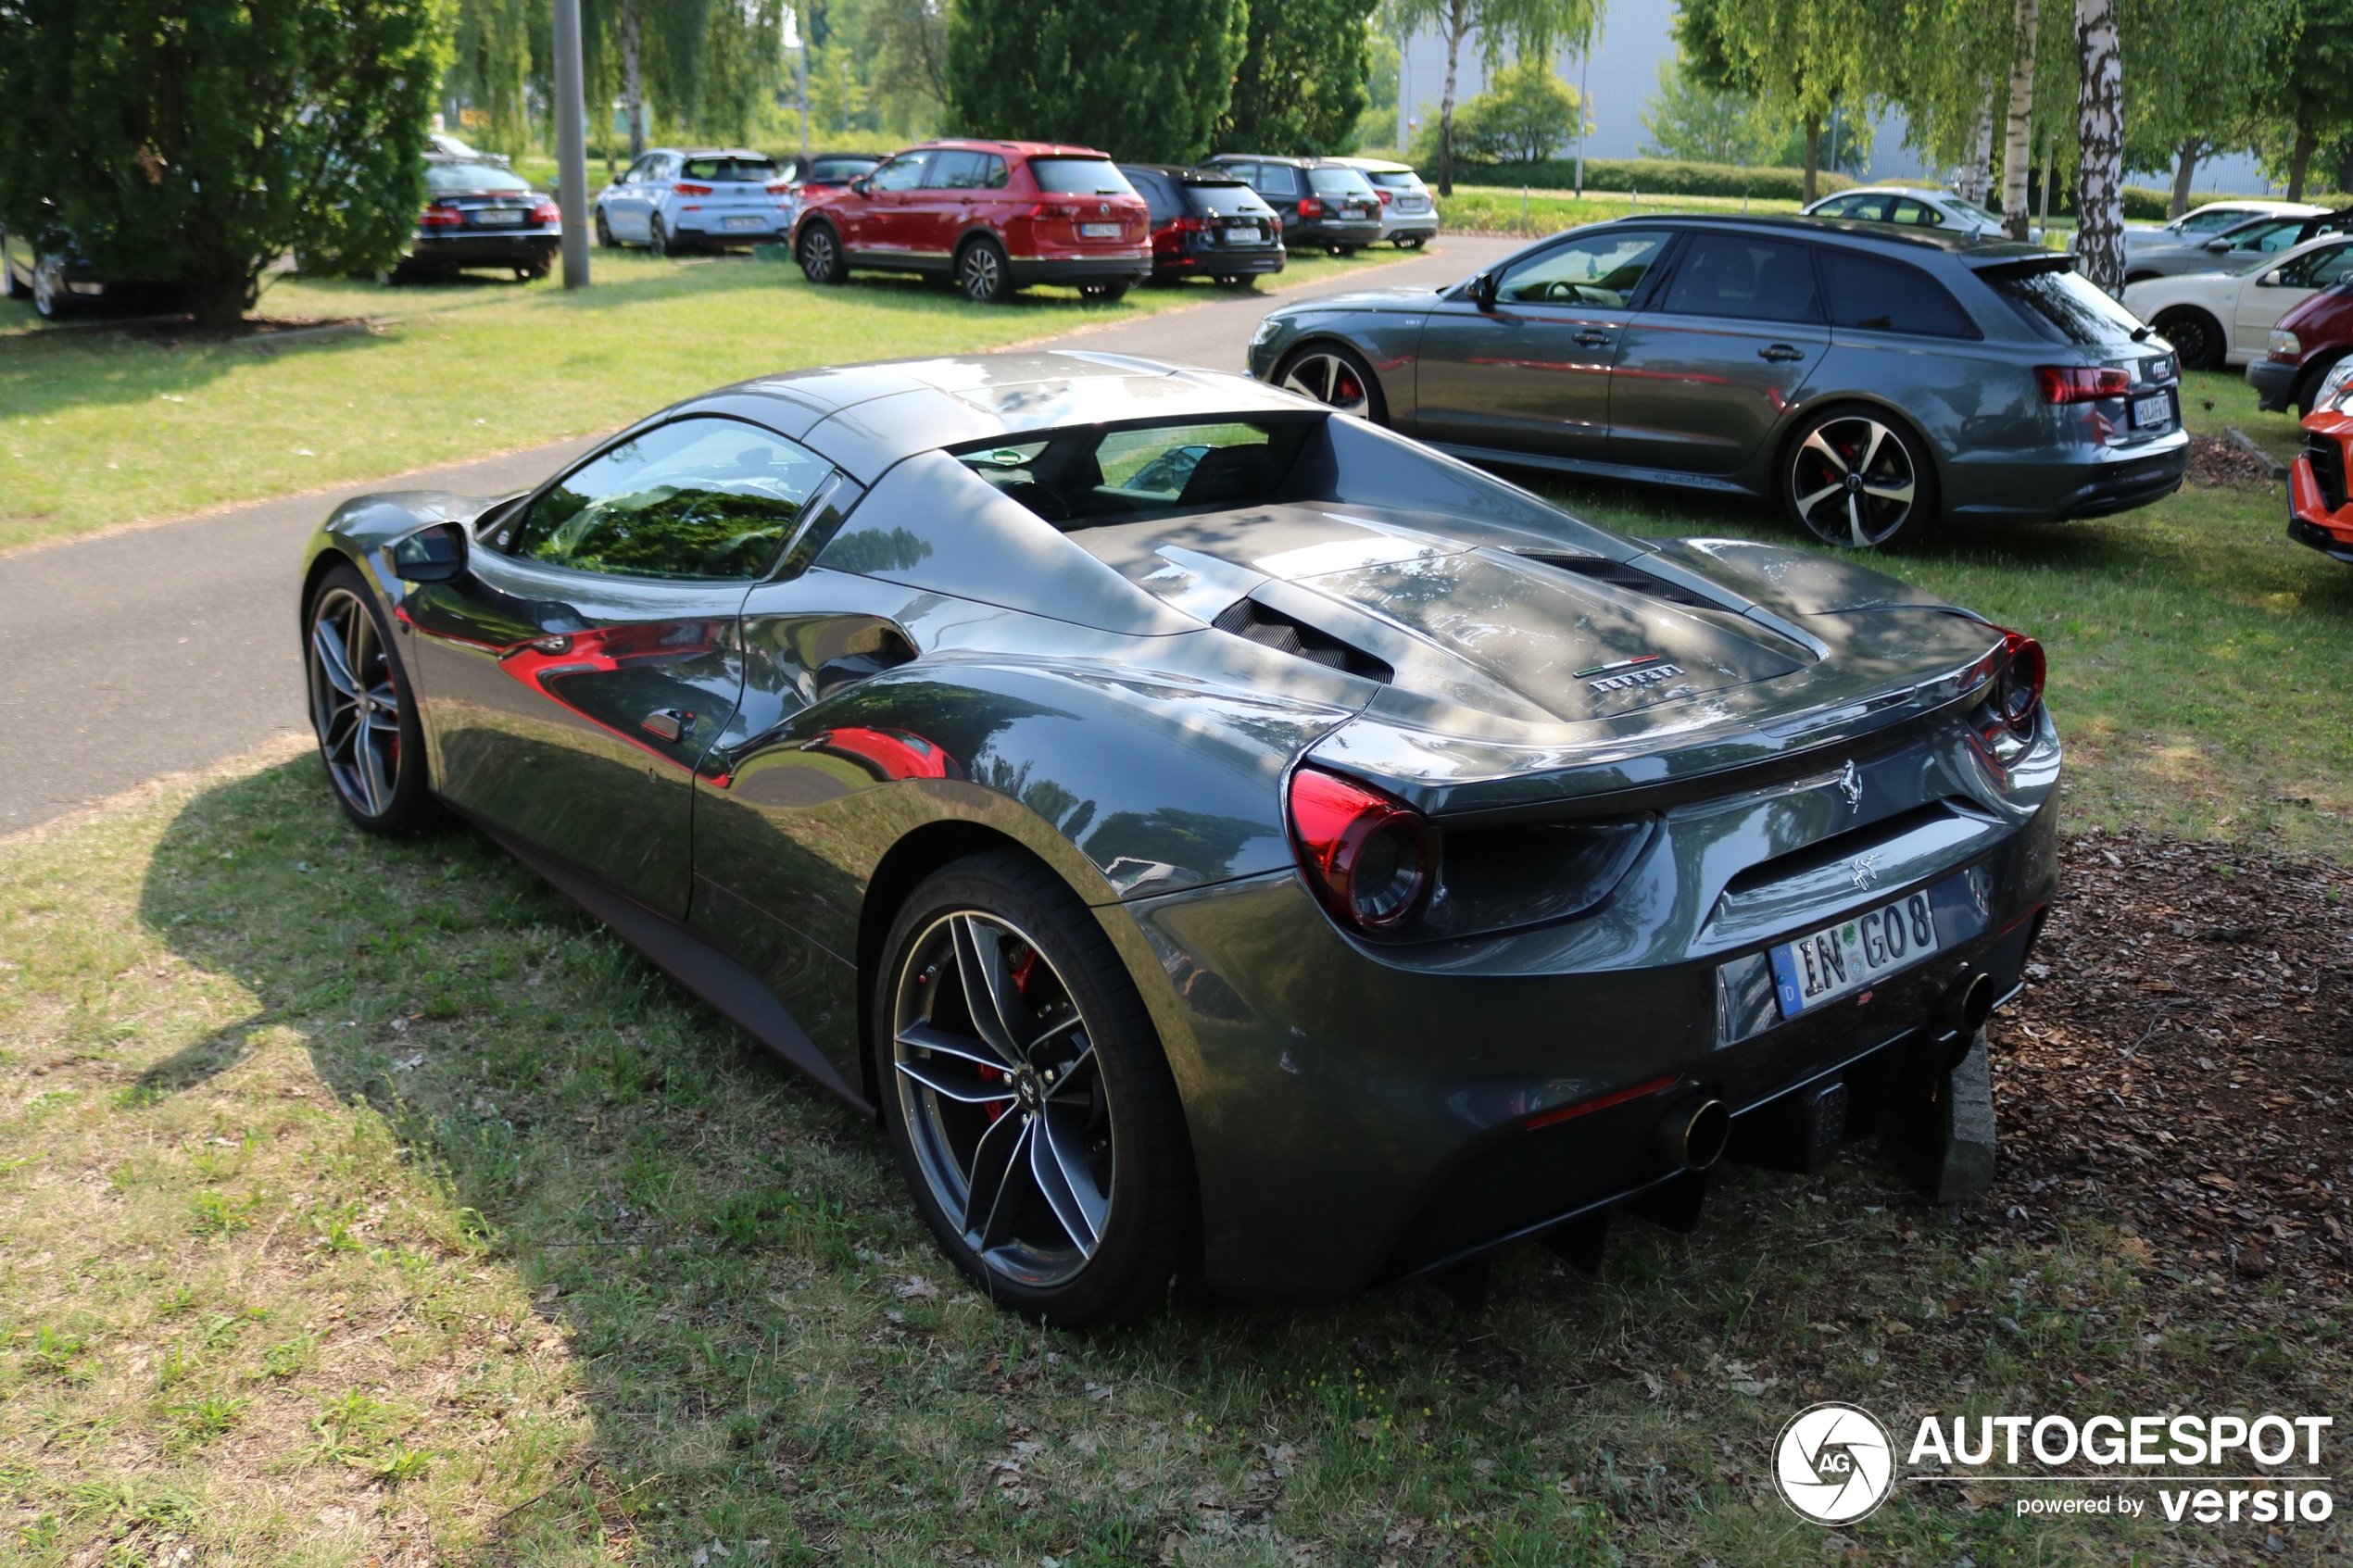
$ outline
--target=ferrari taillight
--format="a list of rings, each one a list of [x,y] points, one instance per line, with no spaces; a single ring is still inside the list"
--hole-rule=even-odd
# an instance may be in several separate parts
[[[1401,800],[1356,781],[1304,766],[1292,773],[1289,797],[1290,823],[1302,868],[1310,887],[1340,921],[1363,932],[1379,934],[1395,930],[1416,911],[1434,879],[1436,856],[1433,838],[1422,815]]]
[[[2004,662],[1996,675],[1990,700],[1994,717],[2014,734],[2030,737],[2036,724],[2045,682],[2046,661],[2043,647],[2033,637],[2005,630]]]

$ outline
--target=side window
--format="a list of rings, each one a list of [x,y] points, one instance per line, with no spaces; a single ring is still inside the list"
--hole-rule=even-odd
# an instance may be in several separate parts
[[[657,427],[589,460],[540,496],[519,523],[510,554],[578,571],[666,579],[752,579],[769,571],[798,525],[803,507],[830,471],[830,465],[798,445],[737,420],[699,416]]]
[[[923,182],[926,166],[933,155],[925,150],[903,154],[892,158],[875,170],[871,178],[871,189],[882,192],[906,191],[919,188]]]
[[[1982,334],[1943,285],[1920,269],[1900,262],[1824,247],[1819,253],[1832,323],[1843,328],[1956,338],[1979,338]]]
[[[935,155],[925,182],[927,188],[965,190],[979,188],[988,155],[976,152],[959,150],[947,150]]]
[[[623,183],[641,183],[652,181],[661,161],[659,155],[648,155],[638,159],[623,176]]]
[[[1627,307],[1663,248],[1667,236],[1663,232],[1636,231],[1597,233],[1590,238],[1571,241],[1516,264],[1499,281],[1498,300],[1515,303],[1569,303],[1617,308]]]
[[[1848,219],[1856,216],[1856,209],[1864,198],[1853,196],[1839,196],[1822,204],[1814,209],[1814,216],[1834,219]]]
[[[1806,246],[1743,234],[1705,232],[1694,234],[1678,262],[1660,309],[1674,313],[1761,320],[1805,321],[1820,320],[1811,256]]]
[[[985,165],[978,181],[978,188],[997,190],[1005,188],[1009,182],[1010,171],[1005,159],[995,155],[987,155]]]
[[[1919,226],[1932,226],[1943,222],[1943,215],[1934,208],[1914,198],[1899,197],[1894,200],[1891,221]]]
[[[1268,163],[1256,166],[1259,178],[1252,182],[1264,194],[1289,199],[1302,194],[1302,187],[1299,169],[1288,165]]]
[[[2353,275],[2353,245],[2343,245],[2312,254],[2312,264],[2306,287],[2323,287],[2337,283]]]

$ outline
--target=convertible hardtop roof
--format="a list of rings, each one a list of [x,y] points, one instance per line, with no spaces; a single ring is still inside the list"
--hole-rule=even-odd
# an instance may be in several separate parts
[[[785,372],[717,390],[668,413],[730,406],[816,449],[868,484],[896,462],[921,452],[1080,425],[1244,418],[1266,412],[1318,413],[1321,406],[1242,376],[1184,368],[1139,358],[1071,349],[898,360]]]
[[[1605,221],[1617,224],[1667,225],[1681,228],[1774,229],[1816,234],[1830,232],[1878,244],[1920,247],[1943,252],[1973,268],[2009,263],[2020,259],[2057,255],[2032,243],[1974,238],[1929,231],[1902,232],[1904,226],[1857,220],[1830,219],[1801,215],[1639,214]]]

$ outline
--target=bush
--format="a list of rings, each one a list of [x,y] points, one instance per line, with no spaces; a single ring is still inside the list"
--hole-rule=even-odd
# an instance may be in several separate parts
[[[1795,168],[1757,168],[1659,159],[1587,159],[1585,189],[1616,192],[1638,191],[1646,195],[1705,195],[1796,200],[1803,196],[1803,170]],[[1454,173],[1457,183],[1572,190],[1576,183],[1576,164],[1570,157],[1528,163],[1472,163],[1458,157]],[[1818,195],[1826,195],[1857,183],[1854,180],[1824,170],[1818,175]],[[1425,181],[1437,181],[1436,158],[1416,149],[1416,161]]]
[[[1536,161],[1550,157],[1555,149],[1575,140],[1579,122],[1581,106],[1576,92],[1558,79],[1546,59],[1531,57],[1496,73],[1491,91],[1474,97],[1458,110],[1456,118],[1457,147],[1466,159],[1494,161]]]

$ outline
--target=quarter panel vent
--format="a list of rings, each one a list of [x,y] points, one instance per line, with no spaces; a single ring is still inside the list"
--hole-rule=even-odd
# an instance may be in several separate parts
[[[1391,665],[1315,627],[1245,597],[1226,608],[1211,623],[1218,629],[1274,649],[1383,684],[1391,684],[1395,674]]]

